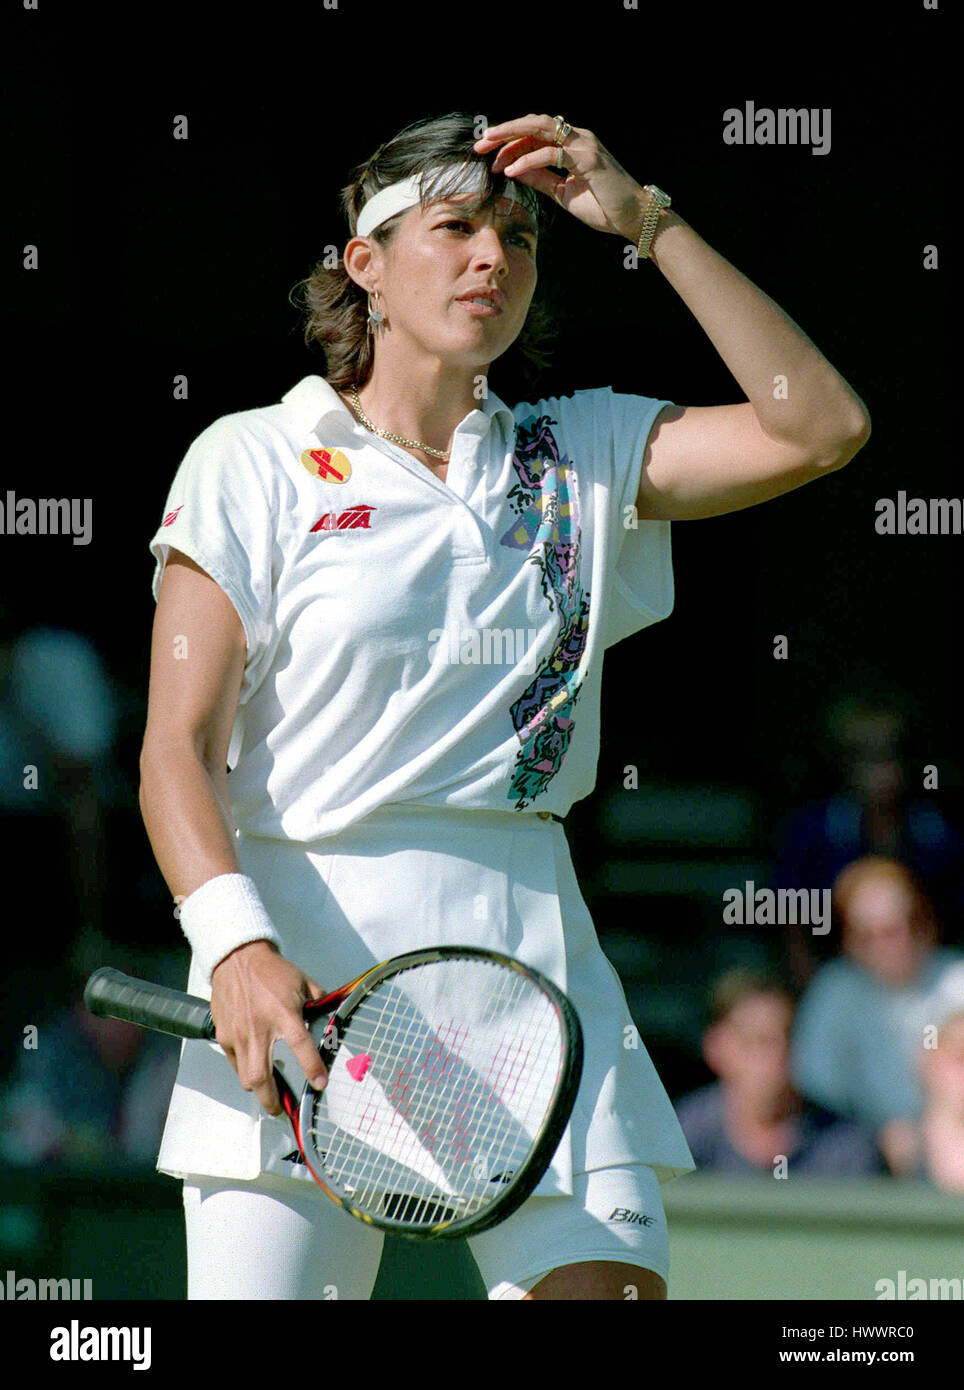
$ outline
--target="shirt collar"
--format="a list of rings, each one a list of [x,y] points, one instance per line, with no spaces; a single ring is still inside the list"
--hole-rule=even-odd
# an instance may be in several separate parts
[[[307,429],[315,432],[324,421],[330,422],[335,417],[341,417],[350,428],[355,422],[355,418],[333,387],[321,376],[311,375],[304,378],[281,398],[283,403],[294,409]],[[515,426],[515,420],[511,410],[490,388],[476,409],[459,424],[469,432],[483,436],[488,432],[491,422],[498,416],[502,416],[510,440]]]

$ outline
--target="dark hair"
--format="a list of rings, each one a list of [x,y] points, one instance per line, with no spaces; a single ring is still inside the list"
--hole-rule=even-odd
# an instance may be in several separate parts
[[[465,203],[465,215],[472,218],[503,195],[508,180],[490,170],[494,154],[480,156],[472,147],[478,137],[477,118],[464,113],[453,113],[411,124],[378,148],[370,158],[352,171],[351,180],[341,191],[341,202],[353,237],[361,208],[372,195],[403,179],[421,174],[421,203],[448,197],[456,185],[456,176],[468,164],[479,164],[485,173],[477,197]],[[334,389],[364,385],[373,367],[374,349],[368,329],[367,297],[363,289],[351,279],[340,257],[334,268],[319,261],[310,275],[293,287],[292,295],[301,290],[301,303],[306,313],[305,343],[318,342],[326,357],[327,379]],[[509,365],[513,362],[526,384],[532,384],[547,364],[549,345],[555,329],[537,289],[520,335],[503,357]],[[534,216],[540,233],[548,222],[546,200],[524,184],[512,183],[516,195]],[[403,214],[399,213],[370,233],[381,246],[389,244]]]
[[[760,995],[770,995],[784,998],[795,1008],[797,996],[778,970],[735,967],[725,972],[713,982],[707,1003],[708,1022],[713,1025],[723,1022],[744,999]]]

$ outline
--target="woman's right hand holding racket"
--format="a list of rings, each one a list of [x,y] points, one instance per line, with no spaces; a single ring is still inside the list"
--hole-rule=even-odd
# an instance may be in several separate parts
[[[306,1027],[302,1008],[308,999],[323,997],[325,991],[267,941],[255,940],[234,950],[215,967],[211,979],[211,1012],[217,1031],[217,1040],[236,1071],[244,1089],[253,1092],[266,1112],[274,1117],[284,1113],[273,1072],[272,1051],[275,1042],[282,1040],[289,1045],[308,1082],[318,1091],[327,1084],[328,1071]]]
[[[221,1040],[244,1084],[268,1110],[273,1097],[267,1083],[271,1041],[288,1039],[310,1079],[299,1100],[279,1071],[278,1082],[301,1163],[326,1195],[360,1221],[416,1239],[455,1238],[489,1228],[518,1208],[537,1187],[570,1120],[582,1072],[583,1036],[573,1004],[553,982],[514,958],[476,947],[436,946],[410,952],[371,967],[326,995],[264,940],[238,948],[215,968],[217,1015],[232,1019],[230,1028],[217,1030],[208,1000],[101,967],[88,978],[83,998],[93,1015],[122,1018],[184,1039]],[[324,1072],[299,1021],[298,1004],[308,991],[304,1012],[324,1033],[329,1080],[321,1095],[313,1086]]]

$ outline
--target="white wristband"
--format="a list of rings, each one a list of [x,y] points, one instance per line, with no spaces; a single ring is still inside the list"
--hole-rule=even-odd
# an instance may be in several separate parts
[[[240,872],[218,876],[208,881],[183,900],[179,908],[180,924],[208,984],[219,962],[240,946],[259,939],[271,941],[280,947],[280,939],[272,924],[253,880]]]

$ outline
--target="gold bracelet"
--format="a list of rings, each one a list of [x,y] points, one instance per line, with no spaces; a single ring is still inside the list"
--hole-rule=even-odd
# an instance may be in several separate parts
[[[654,185],[647,185],[644,189],[650,199],[644,217],[636,251],[638,260],[649,258],[652,244],[659,220],[664,210],[671,206],[670,196]]]

